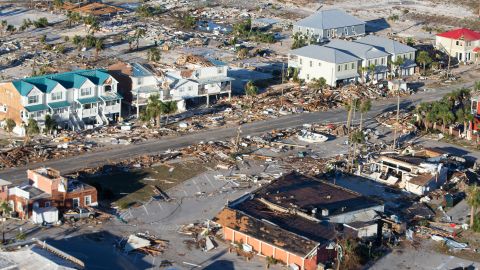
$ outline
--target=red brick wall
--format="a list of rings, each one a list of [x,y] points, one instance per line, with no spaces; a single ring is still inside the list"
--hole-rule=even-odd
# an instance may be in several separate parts
[[[8,197],[8,186],[0,186],[0,202],[2,202],[7,201]]]
[[[35,172],[35,171],[31,170],[27,170],[27,176],[28,178],[31,182],[31,184],[36,183],[36,187],[46,193],[51,194],[55,191],[53,190],[58,190],[58,186],[61,182],[60,178],[56,179],[51,179]]]
[[[66,194],[65,204],[65,208],[72,208],[73,206],[73,199],[75,198],[79,198],[79,202],[80,202],[79,206],[82,207],[86,207],[85,202],[85,196],[91,195],[91,203],[97,203],[97,190],[94,188],[90,188],[88,189],[87,189],[75,192],[71,192]]]

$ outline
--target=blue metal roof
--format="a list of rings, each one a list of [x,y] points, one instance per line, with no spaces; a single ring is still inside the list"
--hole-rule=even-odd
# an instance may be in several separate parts
[[[47,110],[49,109],[46,105],[42,104],[37,104],[39,105],[32,105],[23,107],[29,112],[34,112]]]
[[[78,99],[77,102],[79,102],[81,104],[87,104],[96,103],[101,101],[101,99],[97,97],[90,97],[86,98]]]
[[[66,89],[76,88],[80,88],[84,84],[87,79],[91,81],[94,85],[102,85],[110,76],[106,70],[102,69],[97,69],[95,70],[78,70],[69,72],[45,75],[27,78],[22,79],[13,81],[12,83],[17,90],[22,96],[26,96],[34,87],[45,93],[50,93],[58,84],[62,85]]]
[[[122,99],[124,98],[118,93],[113,93],[115,94],[102,96],[100,98],[105,101],[110,101]]]
[[[52,109],[54,109],[68,107],[71,105],[69,102],[65,101],[60,101],[58,102],[54,102],[46,104]]]
[[[153,76],[152,72],[151,72],[146,68],[142,65],[138,63],[133,63],[132,66],[132,76],[135,77],[142,77]]]

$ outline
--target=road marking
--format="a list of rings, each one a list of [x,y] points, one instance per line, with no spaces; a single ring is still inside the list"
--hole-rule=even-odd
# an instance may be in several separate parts
[[[149,214],[145,205],[142,205],[147,215],[148,217],[149,215]]]
[[[160,202],[158,202],[157,201],[158,205],[162,211],[164,210]]]
[[[186,197],[188,197],[188,193],[184,190],[182,191],[184,192]]]
[[[195,185],[196,186],[199,193],[203,192],[202,191],[199,186],[195,180],[196,179],[192,179],[192,181]]]
[[[204,174],[204,176],[208,182],[209,182],[213,189],[214,187],[215,189],[215,187],[212,182],[211,183],[209,176],[208,178],[208,174]]]

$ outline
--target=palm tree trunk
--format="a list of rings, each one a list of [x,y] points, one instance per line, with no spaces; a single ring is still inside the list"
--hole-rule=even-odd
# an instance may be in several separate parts
[[[362,132],[363,126],[363,112],[361,112],[360,117],[360,127],[359,128],[360,132]]]
[[[156,117],[156,126],[159,127],[160,127],[161,116],[159,113]]]
[[[347,117],[347,134],[349,133],[350,129],[351,122],[352,112],[352,107],[351,107],[348,112]]]
[[[474,210],[476,210],[475,207],[472,206],[470,210],[470,228],[473,227],[474,221],[474,216],[476,211]]]

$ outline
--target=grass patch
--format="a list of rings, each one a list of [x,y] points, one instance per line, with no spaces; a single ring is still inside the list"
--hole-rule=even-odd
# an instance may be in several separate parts
[[[83,177],[81,180],[96,187],[100,197],[100,200],[108,203],[112,203],[124,209],[136,203],[143,203],[148,201],[152,197],[156,195],[153,186],[165,191],[193,177],[206,171],[212,164],[206,164],[200,161],[192,160],[166,165],[158,165],[143,169],[137,169],[121,172],[115,172],[111,174],[100,176]]]

